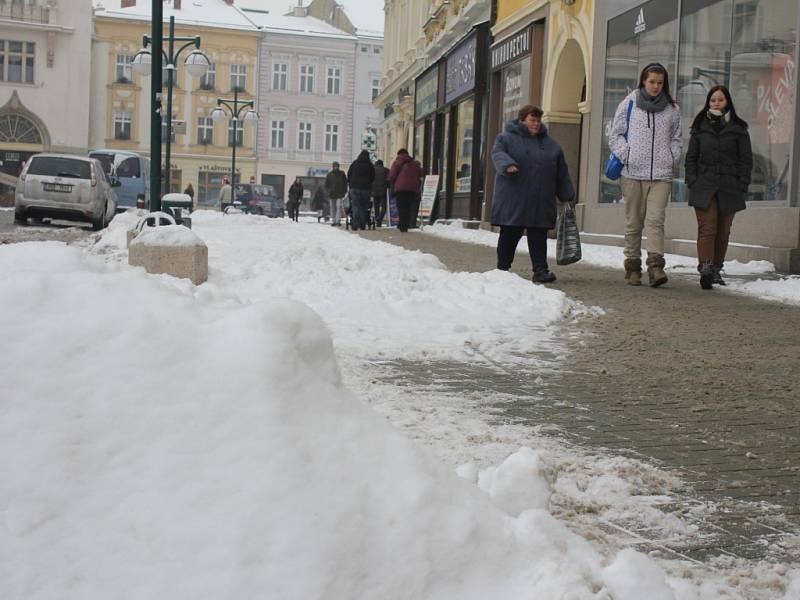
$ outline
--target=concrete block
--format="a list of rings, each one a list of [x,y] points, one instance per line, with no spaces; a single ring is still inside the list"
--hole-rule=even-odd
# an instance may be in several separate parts
[[[129,241],[129,265],[134,266],[143,266],[148,273],[167,274],[180,278],[187,278],[197,285],[206,281],[208,277],[208,250],[206,244],[188,228],[179,225],[145,228]]]

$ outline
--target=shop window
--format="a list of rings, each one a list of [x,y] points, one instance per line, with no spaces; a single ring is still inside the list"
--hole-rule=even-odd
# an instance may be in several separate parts
[[[198,171],[198,180],[197,199],[198,205],[213,206],[218,200],[220,190],[223,184],[224,172]]]
[[[170,181],[167,187],[169,193],[181,193],[183,188],[182,187],[182,171],[179,169],[170,169]],[[165,176],[163,169],[162,171],[162,176]]]
[[[463,102],[457,107],[456,138],[456,153],[454,167],[455,184],[453,190],[457,193],[467,193],[471,191],[472,170],[473,131],[474,115],[474,100],[470,99]]]
[[[424,138],[425,122],[423,121],[417,125],[415,129],[414,146],[413,153],[416,159],[424,166]]]
[[[530,82],[531,60],[529,57],[510,65],[502,70],[502,88],[503,92],[501,110],[502,123],[504,124],[517,118],[520,108],[530,102]]]

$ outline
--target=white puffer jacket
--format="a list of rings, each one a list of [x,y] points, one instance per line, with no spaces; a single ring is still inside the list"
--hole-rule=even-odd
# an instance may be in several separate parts
[[[611,151],[625,163],[622,176],[638,180],[670,180],[674,177],[675,167],[681,156],[682,142],[682,128],[680,111],[677,105],[668,105],[661,113],[650,113],[636,106],[636,97],[639,90],[634,90],[619,105],[616,111],[609,136],[609,144]],[[627,128],[626,117],[629,101],[633,101],[627,142],[624,137]]]

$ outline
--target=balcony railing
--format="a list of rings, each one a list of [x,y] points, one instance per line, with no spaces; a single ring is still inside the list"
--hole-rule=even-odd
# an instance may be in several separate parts
[[[50,24],[50,8],[45,6],[40,6],[34,1],[21,2],[5,0],[0,0],[0,18],[35,23]]]

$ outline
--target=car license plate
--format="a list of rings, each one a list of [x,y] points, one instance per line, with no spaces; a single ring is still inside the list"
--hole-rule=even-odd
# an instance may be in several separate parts
[[[61,192],[70,193],[72,190],[72,185],[65,184],[51,183],[43,182],[43,190],[50,192]]]

